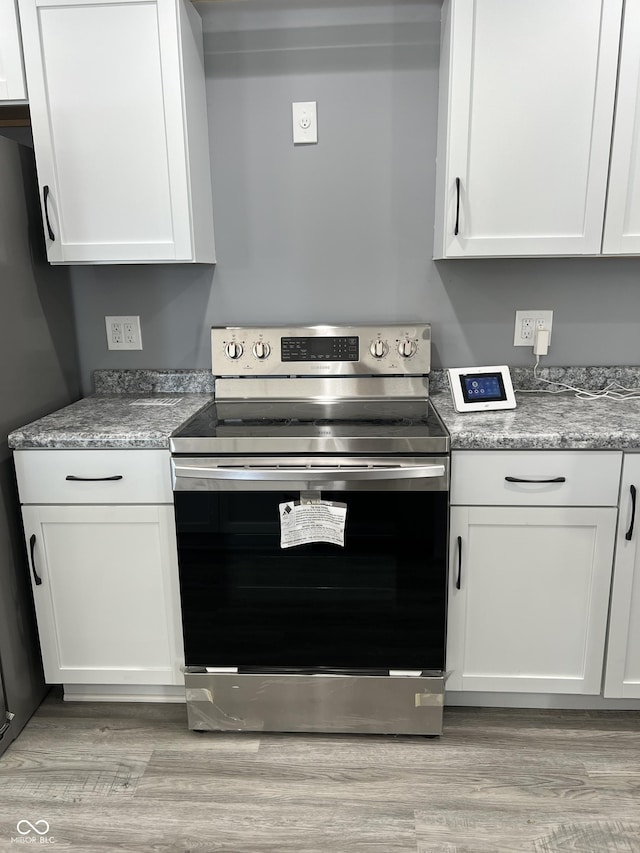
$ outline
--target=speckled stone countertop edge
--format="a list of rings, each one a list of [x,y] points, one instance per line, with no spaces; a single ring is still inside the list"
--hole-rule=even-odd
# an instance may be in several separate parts
[[[615,366],[539,367],[534,375],[533,367],[509,367],[514,390],[531,391],[553,389],[558,390],[566,386],[573,389],[600,390],[613,383],[625,389],[637,389],[640,395],[640,366]],[[431,394],[443,391],[449,392],[447,368],[433,368],[429,376],[429,385]]]
[[[215,378],[210,369],[203,368],[185,369],[97,369],[93,372],[94,392],[101,394],[135,393],[139,394],[156,393],[215,393]],[[614,381],[625,388],[640,388],[640,366],[586,366],[582,367],[540,367],[535,376],[533,367],[510,367],[514,389],[529,390],[544,390],[550,381],[556,389],[560,383],[587,390],[600,390]],[[449,390],[447,368],[433,368],[429,376],[429,384],[432,393]]]
[[[94,389],[96,394],[121,394],[130,393],[141,394],[168,393],[172,394],[203,393],[213,394],[215,390],[215,379],[210,369],[183,369],[179,370],[163,369],[98,369],[93,372]]]

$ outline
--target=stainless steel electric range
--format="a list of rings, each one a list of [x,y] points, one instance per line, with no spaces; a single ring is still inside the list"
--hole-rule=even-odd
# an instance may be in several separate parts
[[[429,399],[430,325],[406,323],[370,326],[232,327],[212,329],[212,370],[217,379],[215,401],[171,437],[186,672],[185,677],[189,728],[200,730],[410,733],[432,735],[441,733],[444,678],[449,465],[449,436]]]

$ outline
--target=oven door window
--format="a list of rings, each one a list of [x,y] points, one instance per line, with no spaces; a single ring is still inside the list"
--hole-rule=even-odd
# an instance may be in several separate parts
[[[447,493],[322,492],[322,499],[347,503],[345,547],[320,543],[281,549],[280,541],[279,503],[299,500],[298,492],[179,492],[175,494],[181,594],[186,660],[187,666],[236,666],[243,669],[285,668],[298,669],[440,669],[444,667],[447,516]]]

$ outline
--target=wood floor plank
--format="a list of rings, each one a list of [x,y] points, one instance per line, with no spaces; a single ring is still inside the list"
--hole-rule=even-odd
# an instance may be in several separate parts
[[[302,810],[310,803],[332,807],[342,804],[361,805],[385,809],[392,817],[412,815],[415,804],[421,800],[411,790],[416,784],[415,774],[401,767],[377,769],[369,765],[363,768],[348,768],[340,766],[318,766],[312,761],[295,763],[284,756],[278,763],[252,762],[250,769],[243,761],[201,759],[193,758],[186,768],[183,755],[172,751],[155,751],[138,786],[136,796],[147,799],[183,799],[192,803],[212,801],[237,804],[250,800],[254,803],[295,804]]]
[[[604,815],[568,812],[563,815],[550,815],[544,811],[518,812],[494,810],[445,810],[436,812],[416,814],[416,827],[419,853],[431,853],[450,849],[460,853],[559,853],[564,850],[585,853],[605,853],[610,850],[625,853],[636,853],[640,848],[640,821],[612,820]]]
[[[640,822],[600,820],[576,825],[567,824],[555,830],[546,837],[536,840],[533,850],[537,853],[562,853],[562,851],[603,851],[616,851],[616,853],[636,853],[640,848]]]
[[[575,709],[532,709],[461,707],[448,706],[445,710],[445,726],[449,731],[470,726],[475,727],[479,724],[488,728],[544,729],[544,735],[550,729],[560,729],[586,731],[593,730],[610,732],[615,730],[640,731],[640,711],[626,710],[622,711],[608,710],[604,711]]]
[[[49,750],[32,750],[22,748],[9,750],[3,761],[0,776],[0,802],[6,801],[9,796],[20,796],[26,801],[37,801],[44,799],[78,802],[88,798],[110,797],[115,795],[131,797],[151,758],[151,751],[133,753],[129,752],[126,756],[118,753],[105,754],[94,751],[68,750],[63,749],[53,753]]]
[[[509,745],[515,741],[504,736],[496,745],[479,733],[475,741],[468,740],[462,743],[444,736],[436,741],[417,737],[398,739],[386,736],[314,736],[280,735],[269,733],[262,736],[256,762],[277,760],[279,756],[286,755],[289,762],[335,763],[337,750],[340,756],[340,765],[344,767],[377,766],[383,765],[396,766],[423,771],[458,768],[464,770],[470,766],[481,765],[498,766],[502,763],[563,770],[585,774],[585,766],[581,754],[577,756],[575,739],[567,748],[542,749],[537,735],[535,744],[522,749],[520,740],[516,738],[516,749]],[[594,767],[599,767],[598,756],[587,752]],[[620,747],[619,756],[629,756],[629,749]]]
[[[176,747],[184,751],[192,750],[200,755],[203,751],[252,753],[258,751],[261,736],[250,733],[197,733],[187,729],[186,707],[170,703],[109,703],[63,702],[55,693],[45,700],[21,735],[21,746],[25,748],[50,748],[55,752],[63,740],[72,743],[76,749],[95,748],[123,751],[142,748]]]
[[[356,809],[339,805],[331,809],[321,808],[309,803],[305,809],[288,806],[276,809],[247,802],[236,807],[213,802],[206,807],[177,801],[151,802],[119,801],[117,808],[105,803],[71,805],[63,809],[59,803],[47,804],[32,819],[45,818],[49,823],[58,848],[99,853],[113,851],[120,853],[165,853],[207,851],[230,853],[379,853],[415,853],[416,846],[413,814],[407,813],[404,819],[391,820],[377,810],[366,806]],[[2,808],[14,812],[9,821],[0,818],[0,851],[17,848],[8,844],[10,824],[25,815],[11,801]],[[15,837],[15,822],[12,828]]]

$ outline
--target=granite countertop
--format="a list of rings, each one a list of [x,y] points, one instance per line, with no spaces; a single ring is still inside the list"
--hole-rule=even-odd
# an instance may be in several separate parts
[[[11,449],[151,449],[168,448],[170,435],[188,419],[213,400],[213,378],[210,371],[96,371],[94,378],[96,393],[14,431],[7,437]]]
[[[433,394],[432,401],[451,435],[451,449],[602,449],[613,450],[617,449],[640,450],[640,400],[613,401],[609,399],[581,400],[572,394],[516,393],[516,409],[496,412],[460,413],[455,412],[449,393]]]
[[[167,448],[169,435],[214,398],[214,380],[209,370],[176,371],[126,370],[121,371],[96,371],[94,378],[96,393],[12,432],[9,436],[9,446],[14,449],[77,448]],[[432,400],[450,434],[452,449],[581,449],[640,450],[640,399],[615,400],[604,398],[583,400],[570,393],[540,393],[540,380],[533,378],[531,369],[512,369],[513,386],[523,390],[516,394],[517,409],[499,412],[456,413],[452,404],[445,371],[438,370],[431,373]],[[581,388],[602,388],[614,380],[626,388],[640,387],[640,368],[549,368],[537,374],[550,381],[565,382]]]
[[[511,368],[511,376],[516,395],[516,409],[495,412],[457,413],[453,406],[445,370],[434,370],[431,384],[432,400],[451,435],[451,449],[573,449],[640,450],[640,399],[581,398],[572,391],[560,391],[565,386],[597,392],[610,386],[615,394],[636,388],[640,397],[640,367],[627,367],[556,367],[539,369],[536,376],[531,368]]]

